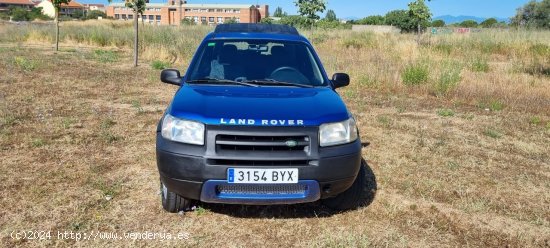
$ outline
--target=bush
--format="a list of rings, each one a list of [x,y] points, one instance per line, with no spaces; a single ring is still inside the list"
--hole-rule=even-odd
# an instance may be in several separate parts
[[[495,18],[491,18],[484,20],[480,25],[484,28],[491,28],[495,26],[498,22]]]
[[[442,20],[434,20],[431,24],[432,27],[443,27],[447,24]]]
[[[104,50],[95,50],[94,53],[94,57],[99,61],[105,63],[110,63],[118,61],[118,56],[114,51]]]
[[[319,21],[314,25],[318,27],[318,28],[325,29],[333,29],[344,28],[345,26],[341,23],[338,21],[332,21],[325,19],[323,19]]]
[[[271,24],[275,21],[271,18],[267,17],[266,18],[262,18],[260,21],[260,23]]]
[[[299,28],[310,28],[310,26],[308,24],[307,18],[300,16],[294,15],[290,15],[288,16],[282,17],[279,22],[282,24],[287,25],[288,25]]]
[[[428,82],[429,78],[429,72],[427,66],[420,64],[409,64],[404,70],[402,74],[402,79],[404,84],[407,85],[418,85],[423,84]]]
[[[196,25],[195,21],[193,19],[187,18],[185,18],[181,20],[181,25],[187,26],[191,26]]]
[[[30,20],[28,11],[20,7],[14,7],[16,8],[11,8],[9,12],[11,16],[13,21],[28,21]]]
[[[468,28],[474,28],[478,26],[478,23],[476,21],[472,20],[466,20],[462,22],[458,25],[461,27]]]
[[[106,18],[107,17],[105,13],[99,10],[91,10],[93,11],[89,11],[86,16],[86,19],[98,19],[98,17]]]
[[[343,41],[343,45],[347,48],[351,48],[360,49],[364,47],[365,46],[369,46],[373,44],[374,42],[374,34],[370,32],[363,32],[359,33],[354,33],[349,37],[344,39]]]
[[[152,68],[158,70],[163,70],[168,68],[172,65],[169,63],[164,61],[156,60],[152,62],[151,65]]]
[[[355,23],[363,25],[384,25],[386,22],[384,16],[376,15],[372,16],[369,16],[359,20],[355,22]]]
[[[458,64],[454,63],[450,63],[443,68],[441,73],[435,86],[435,92],[437,96],[443,96],[448,94],[452,90],[457,87],[461,79],[461,73],[462,67]]]
[[[471,70],[475,72],[488,72],[490,68],[489,69],[489,65],[486,59],[480,57],[476,57],[471,63]]]

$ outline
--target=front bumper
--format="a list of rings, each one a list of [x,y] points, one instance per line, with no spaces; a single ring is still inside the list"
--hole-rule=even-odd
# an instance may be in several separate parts
[[[161,179],[168,189],[185,198],[212,203],[245,204],[257,205],[278,204],[289,204],[311,202],[335,196],[346,190],[352,185],[359,170],[361,162],[361,144],[360,140],[344,145],[323,148],[318,146],[313,139],[311,146],[313,151],[300,155],[296,152],[290,153],[286,156],[269,156],[264,152],[238,153],[220,152],[210,145],[200,146],[187,145],[166,140],[157,132],[157,163]],[[227,183],[227,172],[228,168],[260,168],[265,169],[288,168],[297,168],[299,172],[299,183],[293,188],[284,188],[289,185],[271,185],[263,184],[239,185],[239,190],[223,190],[232,185]],[[247,161],[272,161],[271,164],[261,166]],[[269,191],[269,187],[276,187],[277,190]],[[313,130],[310,135],[316,134],[317,130]],[[285,159],[292,161],[285,165]],[[214,142],[213,138],[210,138],[210,143]]]

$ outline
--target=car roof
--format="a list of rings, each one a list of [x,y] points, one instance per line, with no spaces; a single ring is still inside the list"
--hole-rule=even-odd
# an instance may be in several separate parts
[[[239,24],[221,24],[216,27],[215,31],[210,34],[205,38],[209,40],[218,39],[265,39],[276,40],[297,41],[309,43],[307,39],[299,34],[296,28],[287,25],[271,24],[254,24],[243,23]]]

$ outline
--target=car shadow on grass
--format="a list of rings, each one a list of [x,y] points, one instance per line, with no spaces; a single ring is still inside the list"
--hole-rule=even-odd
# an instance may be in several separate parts
[[[199,206],[209,211],[216,213],[238,218],[246,218],[250,219],[261,218],[294,219],[292,218],[322,218],[329,217],[342,212],[333,210],[325,206],[319,201],[318,202],[299,204],[287,205],[272,205],[266,206],[244,205],[216,204],[200,203]]]

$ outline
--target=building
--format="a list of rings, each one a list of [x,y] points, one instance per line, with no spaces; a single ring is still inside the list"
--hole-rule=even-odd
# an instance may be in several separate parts
[[[263,18],[268,17],[269,10],[267,5],[231,4],[187,4],[186,1],[170,0],[165,3],[148,3],[142,16],[137,17],[145,22],[152,23],[159,25],[180,25],[182,19],[186,18],[193,21],[198,24],[211,25],[220,24],[232,19],[240,23],[258,23]],[[126,20],[131,20],[135,17],[132,9],[125,7],[124,3],[112,3],[106,9],[107,16],[115,19]]]
[[[92,11],[96,10],[100,11],[105,12],[105,8],[104,4],[83,4],[84,7],[86,11]]]
[[[59,11],[60,16],[63,15],[70,15],[79,10],[84,12],[85,8],[82,4],[81,4],[75,1],[76,0],[72,0],[67,4],[62,4],[60,7],[60,13]],[[37,5],[36,6],[38,7],[42,7],[42,13],[52,18],[56,17],[55,16],[55,9],[51,1],[49,0],[44,0]]]
[[[29,0],[0,0],[0,11],[7,11],[11,8],[14,7],[18,7],[30,10],[34,7],[35,4]]]

